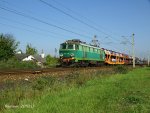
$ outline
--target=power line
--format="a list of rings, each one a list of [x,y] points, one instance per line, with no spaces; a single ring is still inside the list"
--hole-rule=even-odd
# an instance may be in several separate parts
[[[58,11],[66,15],[79,22],[97,31],[103,32],[93,26],[88,24],[88,23],[85,22],[75,17],[68,13],[67,13],[64,11],[56,7],[49,3],[42,0],[39,0],[40,2]],[[105,34],[105,33],[104,32],[104,34]]]
[[[8,21],[12,21],[19,24],[27,26],[32,28],[37,29],[41,31],[42,30],[46,32],[51,32],[49,33],[57,34],[48,30],[46,30],[46,31],[38,27],[33,26],[20,22],[19,22],[15,20],[11,20],[5,17],[1,17],[3,16],[0,17]],[[32,31],[26,30],[27,31],[31,32]],[[10,28],[10,26],[11,25],[6,25],[9,26]],[[11,26],[12,27],[13,27],[15,26]],[[24,28],[23,30],[25,30]],[[58,34],[59,34],[59,33],[58,32]]]
[[[8,2],[5,2],[10,5],[12,5]],[[65,25],[66,26],[70,27],[71,26]],[[0,0],[1,1],[3,0]],[[78,32],[78,34],[79,34],[79,33]],[[85,36],[85,35],[84,34],[84,36]],[[87,38],[87,35],[86,36]],[[90,38],[91,38],[91,37],[90,36]],[[109,38],[110,38],[110,37],[109,36]]]
[[[33,33],[37,35],[38,34],[42,36],[45,35],[45,36],[49,36],[51,35],[46,35],[41,33],[29,30],[24,28],[18,27],[8,24],[0,23],[2,25],[7,26],[14,29],[15,28],[16,29],[23,30],[28,32]],[[109,46],[110,46],[114,48],[114,49],[119,50],[117,47],[117,49],[113,46],[112,45],[108,45],[109,44],[106,43],[102,43],[103,46],[105,44],[106,45],[107,44],[108,47]],[[53,36],[52,36],[52,38],[57,38]]]
[[[68,36],[63,34],[57,33],[55,33],[49,30],[44,29],[37,27],[27,24],[13,20],[11,20],[5,17],[2,17],[0,14],[0,18],[5,20],[8,21],[20,24],[21,25],[22,25],[33,28],[37,30],[43,31],[46,32],[51,33],[55,35],[61,35]]]
[[[58,21],[57,22],[58,23],[62,24],[66,27],[70,27],[70,28],[79,30],[86,33],[87,34],[91,35],[91,36],[93,35],[89,34],[90,33],[80,28],[77,28],[66,24]],[[10,3],[6,1],[2,0],[0,0],[0,2],[4,2],[8,4],[7,5],[12,6],[16,5],[14,3]],[[33,13],[35,16],[35,13],[30,10],[21,10],[29,13],[33,16]],[[48,19],[49,20],[52,19],[51,20],[56,22],[56,21],[57,20],[55,20],[51,18],[50,19],[49,18],[45,18],[41,17],[44,19]],[[20,7],[16,9],[20,10],[19,8],[23,8],[18,6],[18,7]],[[23,13],[25,12],[21,12]],[[15,8],[16,8],[16,7],[15,6]]]
[[[15,10],[8,8],[7,9],[3,7],[0,7],[0,9],[5,10],[5,11],[13,13],[27,18],[38,21],[39,22],[50,25],[50,26],[54,24],[50,24],[37,18],[27,15],[24,14]],[[82,35],[83,36],[81,33],[80,36]],[[56,25],[55,26],[56,28]],[[53,27],[54,27],[54,26],[53,25]],[[58,27],[59,27],[59,26],[58,25]],[[64,28],[63,27],[63,29],[64,29]],[[28,31],[29,31],[29,30],[28,29]],[[65,29],[65,31],[66,31],[66,30]],[[31,31],[30,30],[30,32],[31,32]],[[72,34],[72,31],[71,32]],[[75,33],[74,32],[74,34],[75,34]],[[79,34],[78,33],[78,35],[79,35]],[[85,36],[85,35],[84,34],[84,36]],[[87,36],[86,35],[86,37],[87,37]],[[91,38],[91,37],[90,36],[90,38]]]
[[[58,8],[47,2],[43,0],[39,0],[40,2],[58,11],[64,14],[77,21],[91,28],[104,34],[110,37],[112,37],[112,36],[95,27],[94,26],[89,24],[85,22],[80,19],[79,19],[68,13]],[[117,39],[116,39],[116,40],[120,41]]]
[[[33,31],[23,28],[14,26],[12,25],[1,23],[0,24],[6,26],[7,26],[14,29],[14,28],[17,29],[26,31],[31,33],[38,34],[42,36],[44,35],[46,36],[50,36],[48,33],[48,35],[46,35],[45,34]],[[57,38],[55,36],[51,36],[52,37],[53,38]]]
[[[75,14],[78,15],[83,18],[90,22],[94,23],[95,25],[95,22],[92,21],[86,17],[80,14],[65,6],[59,2],[55,0],[51,0],[54,2],[60,5],[69,11],[70,11]],[[4,0],[0,0],[2,2],[7,3],[7,4],[12,6],[13,4],[10,3]],[[64,25],[68,27],[72,27],[74,29],[78,29],[71,26],[67,25],[63,23]],[[111,38],[115,38],[110,35],[105,33],[105,35],[109,35]],[[31,12],[33,16],[33,12],[29,10],[28,11],[30,14]],[[102,28],[105,28],[101,26],[99,26]],[[83,31],[82,28],[81,30]],[[22,8],[22,7],[21,6],[21,8]],[[59,21],[59,23],[60,23],[60,22]],[[61,24],[62,24],[62,23],[61,22]],[[96,25],[97,25],[98,24],[96,24]],[[102,30],[101,29],[101,31],[102,31]]]
[[[32,16],[27,15],[12,9],[8,8],[7,9],[3,7],[0,7],[0,9],[4,10],[8,12],[10,12],[17,15],[22,16],[26,18],[28,18],[36,21],[50,26],[60,29],[64,31],[69,32],[73,34],[79,35],[79,36],[91,38],[91,37],[81,34],[77,33],[67,29],[61,27],[47,22]]]
[[[93,21],[82,15],[78,13],[67,7],[61,3],[55,0],[51,0],[54,2],[58,4],[69,11],[79,16],[92,23],[96,25],[98,24]],[[104,29],[107,29],[101,25],[97,25],[100,27]],[[121,36],[119,35],[118,35],[119,37]],[[114,33],[113,32],[113,34],[114,34]]]
[[[67,7],[61,3],[55,0],[51,0],[54,2],[58,4],[66,9],[71,12],[79,16],[92,23],[102,28],[103,29],[108,29],[106,28],[101,25],[99,25],[93,21],[84,16],[79,13],[78,13]],[[118,36],[120,37],[120,35],[115,35]],[[112,33],[110,30],[108,31]],[[113,34],[114,34],[114,33],[113,32]]]
[[[12,25],[1,23],[0,24],[6,26],[7,26],[14,29],[15,28],[16,29],[23,30],[28,32],[33,33],[37,35],[38,34],[42,36],[44,36],[42,35],[49,36],[51,35],[46,35],[45,34],[33,31],[23,28],[14,26]],[[118,49],[117,49],[113,46],[107,44],[107,46],[110,46],[116,49],[116,50],[120,50]],[[57,38],[53,36],[52,36],[53,38]],[[22,24],[25,25],[26,25],[26,24]],[[7,19],[6,17],[5,19]],[[104,44],[103,42],[102,44]],[[29,25],[29,26],[30,26],[31,25]],[[27,26],[28,26],[28,25],[27,25]]]

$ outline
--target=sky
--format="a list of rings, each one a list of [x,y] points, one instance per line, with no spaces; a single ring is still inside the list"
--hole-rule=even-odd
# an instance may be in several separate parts
[[[55,55],[55,48],[59,49],[60,44],[70,39],[79,39],[89,44],[95,35],[96,35],[100,43],[100,47],[132,55],[132,48],[131,44],[132,40],[132,35],[134,32],[135,44],[135,52],[137,57],[143,58],[148,56],[150,49],[150,0],[0,0],[0,33],[6,34],[7,33],[12,34],[16,40],[20,42],[19,48],[24,52],[27,44],[30,44],[37,49],[40,54],[43,50],[45,54]],[[126,44],[121,43],[126,41]]]

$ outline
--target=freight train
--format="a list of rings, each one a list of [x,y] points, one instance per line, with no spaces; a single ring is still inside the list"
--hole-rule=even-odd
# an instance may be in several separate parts
[[[121,64],[123,65],[128,64],[132,64],[132,57],[126,54],[121,53],[110,50],[105,49],[100,47],[88,44],[77,39],[72,39],[74,40],[68,40],[61,44],[60,45],[59,53],[61,65],[64,66],[93,66],[110,65],[117,65]]]

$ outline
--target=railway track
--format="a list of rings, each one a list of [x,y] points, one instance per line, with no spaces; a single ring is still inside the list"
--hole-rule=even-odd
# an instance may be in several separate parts
[[[26,82],[29,83],[38,78],[41,77],[56,76],[54,77],[62,78],[66,76],[66,75],[73,74],[77,72],[79,72],[79,73],[84,75],[88,74],[92,74],[96,72],[97,73],[99,71],[109,71],[109,72],[113,71],[114,67],[115,66],[105,66],[101,67],[89,67],[83,68],[85,67],[79,68],[51,68],[37,69],[21,70],[0,70],[0,90],[2,89],[10,83],[10,84],[13,83],[13,84],[22,83]],[[128,66],[131,67],[133,66]],[[137,67],[139,67],[138,65]]]
[[[79,68],[51,68],[37,69],[22,70],[0,70],[0,76],[3,75],[16,75],[20,74],[18,75],[29,74],[40,74],[45,73],[58,72],[63,71],[78,70],[82,70],[89,69],[87,70],[92,69],[106,69],[111,68],[113,67],[108,67],[104,66],[106,67],[93,67]]]
[[[19,75],[26,74],[38,74],[50,72],[63,71],[63,69],[59,68],[45,68],[43,69],[30,69],[26,70],[28,69],[24,70],[4,70],[0,71],[0,75],[12,75],[21,74]]]
[[[32,74],[41,74],[45,73],[58,72],[66,71],[75,70],[82,70],[89,69],[87,70],[92,69],[96,69],[100,70],[113,68],[115,66],[104,66],[100,67],[86,67],[74,68],[68,67],[64,68],[60,67],[55,68],[57,67],[49,68],[35,69],[23,69],[25,70],[22,69],[18,70],[20,69],[14,70],[16,69],[12,70],[0,70],[0,76],[7,75],[17,75]],[[147,66],[145,65],[135,65],[139,67],[142,66]],[[132,65],[127,65],[130,67],[132,67]]]
[[[43,76],[65,76],[66,74],[71,73],[77,71],[84,72],[82,71],[86,72],[96,70],[112,70],[113,68],[112,66],[108,67],[109,66],[105,66],[103,67],[94,67],[78,68],[52,68],[38,69],[22,70],[6,70],[0,71],[0,83],[5,82],[10,80],[12,81],[25,80],[29,80],[37,78]]]

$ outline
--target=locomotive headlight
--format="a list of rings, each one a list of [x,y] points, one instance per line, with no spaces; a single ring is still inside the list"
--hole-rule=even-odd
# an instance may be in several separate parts
[[[72,57],[74,57],[74,54],[72,53],[69,55]]]
[[[63,57],[63,54],[60,54],[60,57]]]

